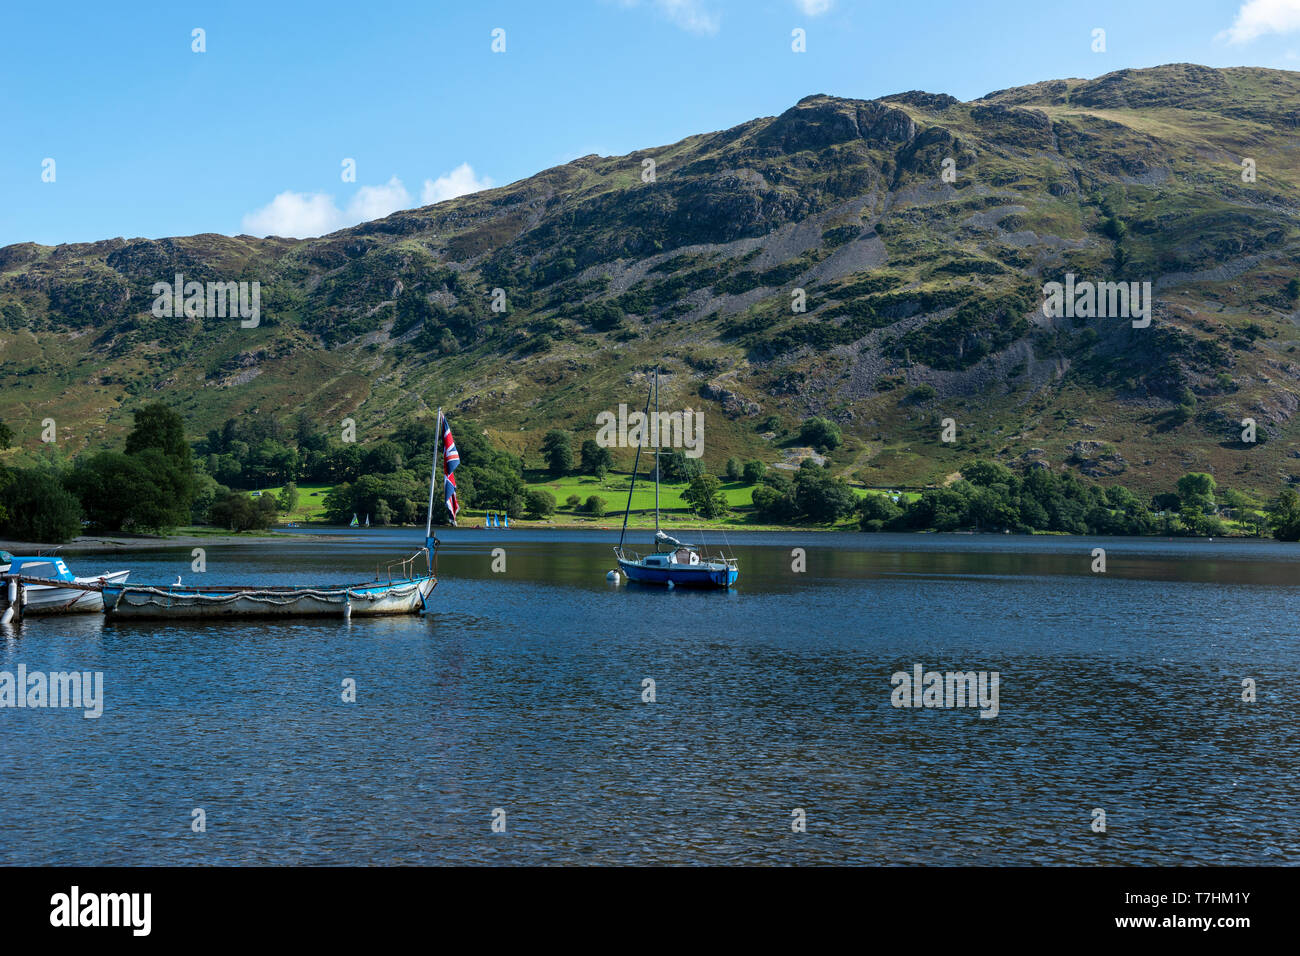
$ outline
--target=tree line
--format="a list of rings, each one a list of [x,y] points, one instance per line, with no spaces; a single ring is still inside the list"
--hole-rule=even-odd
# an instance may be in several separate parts
[[[70,540],[85,528],[105,532],[157,533],[185,525],[213,525],[235,531],[263,529],[297,505],[297,478],[338,479],[323,503],[329,521],[346,524],[354,515],[368,515],[376,525],[424,522],[430,469],[437,444],[436,425],[426,420],[404,424],[388,439],[363,445],[333,442],[303,418],[290,430],[269,419],[230,420],[190,446],[179,414],[157,402],[138,409],[122,449],[81,455],[70,466],[0,467],[0,534],[16,539],[53,543]],[[1235,489],[1221,490],[1209,473],[1186,473],[1171,490],[1147,498],[1120,485],[1105,486],[1044,468],[1017,472],[998,462],[977,459],[962,468],[960,481],[924,491],[913,500],[875,493],[862,497],[843,479],[808,459],[793,473],[770,470],[759,460],[728,459],[721,477],[707,473],[701,461],[675,451],[658,456],[662,481],[687,483],[681,496],[702,519],[713,520],[729,513],[722,480],[752,484],[753,514],[760,522],[827,526],[854,516],[861,531],[999,531],[1115,535],[1155,534],[1221,536],[1230,530],[1300,541],[1300,492],[1289,486],[1267,504]],[[523,459],[492,445],[480,427],[466,419],[456,428],[461,465],[456,474],[462,506],[503,512],[511,516],[549,517],[558,507],[549,491],[525,488]],[[574,456],[572,436],[558,428],[547,433],[541,447],[547,471],[556,476],[580,472],[602,478],[613,466],[609,450],[588,439]],[[840,443],[838,429],[824,419],[809,419],[799,436],[824,451]],[[596,494],[583,501],[575,494],[566,503],[571,510],[600,516],[609,504]],[[283,482],[279,496],[251,497],[243,484]],[[12,430],[0,424],[0,449],[12,444]],[[446,522],[440,488],[433,520]]]

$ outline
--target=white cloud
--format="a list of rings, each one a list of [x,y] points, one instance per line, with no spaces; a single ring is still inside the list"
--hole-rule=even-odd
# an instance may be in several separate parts
[[[1215,37],[1233,44],[1247,43],[1271,33],[1283,34],[1300,30],[1300,0],[1247,0],[1238,12],[1232,26]]]
[[[421,200],[423,205],[430,205],[489,188],[494,184],[489,177],[478,178],[469,163],[463,163],[450,172],[435,179],[426,179],[422,187]]]
[[[794,0],[796,7],[804,14],[808,16],[818,16],[829,11],[833,5],[833,0]]]
[[[649,0],[650,4],[675,25],[689,32],[704,35],[716,34],[720,27],[720,16],[708,10],[702,0]],[[618,0],[621,6],[627,8],[638,7],[643,0]]]
[[[243,217],[242,228],[244,233],[257,236],[273,235],[297,238],[316,237],[340,228],[342,215],[335,204],[333,197],[327,194],[309,194],[287,191],[279,194],[267,205]]]
[[[314,238],[363,222],[380,219],[413,205],[413,198],[399,178],[393,176],[385,184],[360,186],[343,209],[339,208],[333,195],[325,193],[305,193],[286,191],[276,195],[270,203],[245,215],[242,220],[242,231],[251,235]],[[425,180],[422,192],[422,204],[431,204],[490,187],[493,181],[486,177],[478,178],[468,163],[463,163],[450,172],[433,180]]]
[[[387,184],[379,186],[362,186],[349,203],[344,217],[349,225],[382,218],[411,205],[411,197],[397,176],[392,176]]]

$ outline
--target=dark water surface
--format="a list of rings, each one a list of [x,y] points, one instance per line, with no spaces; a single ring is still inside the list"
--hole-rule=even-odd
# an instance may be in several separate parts
[[[734,593],[668,591],[606,584],[615,533],[445,531],[433,612],[422,617],[212,624],[104,623],[98,615],[40,619],[0,630],[0,669],[103,671],[104,716],[88,721],[79,710],[0,709],[0,864],[306,863],[311,864],[655,862],[669,863],[1130,864],[1294,863],[1300,860],[1300,546],[1275,543],[969,536],[731,535],[743,574]],[[133,582],[327,583],[368,578],[376,565],[419,547],[418,532],[373,530],[272,548],[211,544],[205,577],[190,572],[190,550],[69,558],[78,574],[131,567]],[[982,720],[977,709],[895,709],[890,675],[919,663],[927,669],[1000,672],[999,715]],[[1258,702],[1241,701],[1243,678],[1257,681]],[[1106,549],[1107,573],[1092,573],[1094,547]],[[505,548],[506,573],[492,573],[492,548]],[[807,833],[791,832],[792,809],[806,811]],[[506,810],[506,833],[491,832],[492,809]],[[641,702],[643,678],[656,681],[656,703]],[[807,571],[791,571],[794,547],[806,549]],[[206,833],[191,832],[193,809],[206,811]],[[1105,809],[1106,833],[1092,832],[1093,808]],[[340,699],[346,678],[356,680],[357,703]]]

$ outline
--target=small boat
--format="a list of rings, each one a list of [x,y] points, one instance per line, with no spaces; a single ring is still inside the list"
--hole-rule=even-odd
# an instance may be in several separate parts
[[[358,517],[355,513],[350,523],[349,528],[355,528],[359,527]]]
[[[688,587],[729,589],[739,578],[738,562],[734,557],[702,555],[699,548],[668,535],[659,529],[659,446],[655,447],[655,552],[643,556],[623,550],[642,443],[638,444],[619,544],[614,550],[619,567],[631,582]],[[658,416],[658,371],[656,367],[651,392],[647,397],[646,410],[648,414],[652,395]]]
[[[389,576],[386,581],[346,585],[328,585],[304,587],[280,586],[155,586],[106,584],[102,590],[102,606],[109,619],[261,617],[274,616],[373,616],[414,613],[424,610],[437,582],[432,561],[427,574],[414,574],[414,560],[427,552],[423,549],[402,563],[402,574]]]
[[[56,614],[78,612],[96,612],[101,608],[100,592],[103,586],[123,584],[130,574],[128,570],[109,572],[97,576],[81,577],[73,574],[62,559],[51,556],[4,556],[9,562],[0,572],[20,583],[24,593],[22,609],[24,615]],[[7,589],[1,600],[8,602]]]
[[[368,514],[365,521],[364,527],[369,528],[370,526],[370,515]]]

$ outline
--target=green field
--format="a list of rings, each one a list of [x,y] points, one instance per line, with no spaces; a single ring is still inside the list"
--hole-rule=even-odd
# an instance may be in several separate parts
[[[558,479],[531,480],[526,482],[528,490],[541,489],[549,492],[556,498],[558,510],[568,510],[564,503],[570,495],[577,495],[585,502],[589,496],[595,495],[605,499],[607,511],[622,512],[627,505],[630,476],[610,473],[601,482],[590,476],[568,476]],[[685,481],[660,484],[660,509],[689,511],[689,507],[682,499],[681,495],[688,485]],[[730,508],[750,507],[753,486],[740,482],[723,482],[722,489]],[[655,508],[655,485],[639,478],[630,507],[634,511]]]
[[[280,514],[284,520],[298,522],[312,521],[325,522],[324,502],[326,496],[333,486],[328,484],[300,484],[298,488],[298,502],[296,507],[289,515]],[[259,489],[261,495],[270,495],[278,498],[283,487]],[[364,521],[364,516],[359,517]]]

